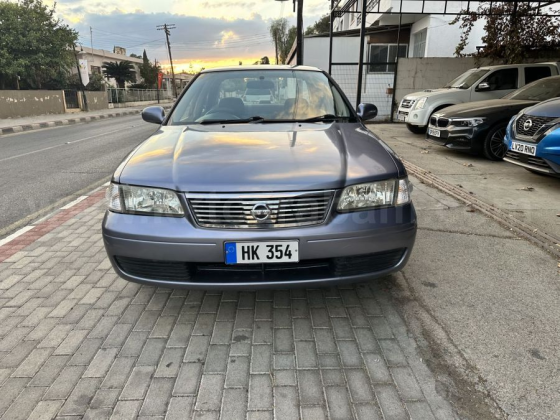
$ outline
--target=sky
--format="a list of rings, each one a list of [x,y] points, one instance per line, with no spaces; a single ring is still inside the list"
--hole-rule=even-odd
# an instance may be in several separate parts
[[[291,24],[295,24],[292,1],[258,0],[63,0],[56,0],[56,14],[72,27],[79,31],[81,44],[98,49],[112,50],[114,45],[125,47],[128,53],[142,54],[144,48],[150,60],[158,59],[165,67],[169,62],[166,48],[164,31],[157,31],[156,26],[166,23],[175,25],[170,38],[175,72],[215,67],[226,65],[251,64],[266,55],[273,61],[274,47],[268,29],[271,20],[280,17],[286,17]],[[328,11],[330,0],[304,0],[304,28],[312,24]],[[53,0],[44,1],[52,4]]]

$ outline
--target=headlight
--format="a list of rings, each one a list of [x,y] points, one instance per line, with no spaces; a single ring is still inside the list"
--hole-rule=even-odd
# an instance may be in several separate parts
[[[484,123],[485,119],[483,118],[467,118],[463,119],[451,119],[451,124],[458,127],[474,127]]]
[[[411,185],[407,178],[399,180],[390,180],[361,184],[350,186],[344,189],[338,204],[338,210],[343,211],[364,210],[381,207],[406,204],[410,202]]]
[[[170,190],[135,186],[111,184],[108,189],[106,194],[109,209],[116,212],[127,213],[132,213],[152,215],[168,215],[181,216],[185,214],[182,206],[176,193]]]
[[[422,97],[416,104],[415,109],[423,109],[428,98],[426,97]]]

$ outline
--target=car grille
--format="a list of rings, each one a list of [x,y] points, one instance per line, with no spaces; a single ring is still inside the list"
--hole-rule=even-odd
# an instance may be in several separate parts
[[[536,169],[543,169],[548,171],[552,171],[552,169],[548,163],[544,159],[537,157],[523,154],[509,150],[506,154],[506,158],[534,167]]]
[[[401,107],[404,108],[412,108],[415,102],[415,100],[411,99],[403,99],[401,103]]]
[[[546,124],[556,119],[558,117],[539,117],[523,114],[516,121],[516,134],[527,137],[532,137]],[[530,120],[532,124],[529,128],[525,129],[525,122]]]
[[[225,282],[229,283],[244,282],[289,281],[295,279],[303,281],[325,278],[333,278],[378,273],[396,267],[402,259],[406,250],[401,248],[393,250],[357,256],[310,260],[303,260],[298,263],[252,264],[227,265],[223,263],[193,263],[151,260],[117,256],[115,260],[120,269],[125,273],[132,276],[150,280],[162,280],[176,282],[187,282],[208,283]]]
[[[435,116],[432,116],[430,119],[430,125],[434,126],[435,127],[439,127],[443,128],[448,126],[449,124],[449,119],[447,118],[441,117],[439,118]]]
[[[334,193],[333,191],[323,191],[321,192],[272,195],[268,194],[236,195],[225,194],[221,195],[197,195],[187,194],[188,201],[198,225],[209,228],[281,228],[318,225],[324,222],[331,204]],[[253,212],[257,205],[259,208],[268,207],[269,215],[265,220],[259,220]]]

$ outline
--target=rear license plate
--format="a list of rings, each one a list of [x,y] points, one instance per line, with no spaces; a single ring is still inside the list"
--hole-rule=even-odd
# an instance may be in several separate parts
[[[225,260],[226,264],[253,264],[272,263],[299,262],[299,241],[276,241],[272,242],[225,242]]]
[[[397,118],[400,121],[406,121],[408,114],[404,113],[398,113]]]
[[[524,154],[534,156],[536,155],[536,145],[531,145],[523,143],[516,142],[512,142],[511,146],[511,150]]]
[[[436,130],[436,129],[429,128],[428,130],[428,134],[431,136],[440,138],[441,134],[440,130]]]

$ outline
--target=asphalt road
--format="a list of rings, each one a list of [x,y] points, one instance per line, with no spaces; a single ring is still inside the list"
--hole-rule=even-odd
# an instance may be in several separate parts
[[[107,180],[123,158],[140,143],[146,139],[158,128],[154,125],[143,122],[139,115],[135,115],[70,126],[59,127],[0,137],[0,239],[31,219],[38,218],[48,213],[54,205],[62,205],[61,199],[68,201],[86,192],[88,188]]]

